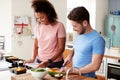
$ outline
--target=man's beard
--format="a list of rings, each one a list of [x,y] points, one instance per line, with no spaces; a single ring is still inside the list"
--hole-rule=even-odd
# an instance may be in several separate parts
[[[80,35],[85,33],[86,29],[85,27],[80,34]]]

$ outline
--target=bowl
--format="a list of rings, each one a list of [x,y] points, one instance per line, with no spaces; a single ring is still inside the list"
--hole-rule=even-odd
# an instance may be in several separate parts
[[[46,69],[47,68],[32,68],[31,71],[32,76],[36,79],[34,80],[42,80],[43,77],[48,73]]]
[[[55,68],[50,69],[48,71],[49,75],[58,79],[60,79],[66,74],[63,72],[59,72],[59,69]]]
[[[61,79],[64,75],[66,73],[58,72],[50,72],[49,70],[48,74],[49,72],[49,75],[58,79]]]

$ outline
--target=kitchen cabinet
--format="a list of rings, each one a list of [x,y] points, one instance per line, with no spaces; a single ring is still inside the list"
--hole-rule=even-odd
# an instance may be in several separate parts
[[[106,16],[105,25],[105,37],[109,38],[110,40],[109,45],[112,46],[120,46],[120,30],[119,32],[120,28],[120,16],[114,15],[108,15]],[[108,43],[107,41],[106,43]]]
[[[65,49],[64,54],[63,52],[64,59],[70,54],[71,50],[69,49]],[[66,65],[68,67],[72,67],[72,62]]]
[[[106,57],[107,64],[106,67],[106,72],[107,74],[106,75],[107,79],[105,80],[109,79],[113,79],[118,80],[120,79],[120,61],[119,63],[120,59],[120,54],[119,53],[115,53],[113,52],[107,51],[107,53],[105,53],[104,57]]]
[[[99,69],[96,73],[97,74],[97,78],[101,78],[101,80],[105,80],[105,76],[108,74],[106,73],[107,71],[106,67],[107,63],[107,58],[104,57],[102,61],[101,65]]]
[[[119,15],[120,15],[120,14],[119,14],[115,12],[120,10],[120,4],[119,6],[120,0],[108,0],[108,10],[110,14]]]
[[[119,60],[115,59],[107,58],[107,79],[112,79],[119,80],[120,78],[120,64]]]

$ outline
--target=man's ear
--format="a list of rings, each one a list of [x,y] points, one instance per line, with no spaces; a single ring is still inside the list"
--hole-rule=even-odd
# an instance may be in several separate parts
[[[88,24],[87,20],[84,20],[83,22],[83,26],[87,26]]]

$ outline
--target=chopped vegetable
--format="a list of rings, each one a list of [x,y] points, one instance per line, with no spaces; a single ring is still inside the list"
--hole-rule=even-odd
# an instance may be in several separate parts
[[[45,69],[37,68],[32,68],[31,71],[38,72],[45,72],[46,70]]]

